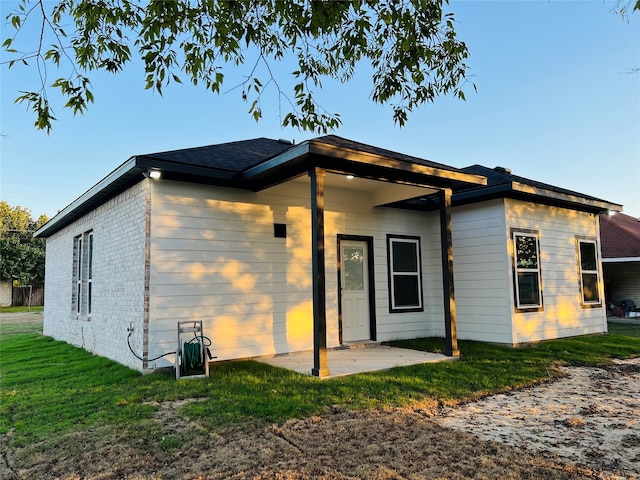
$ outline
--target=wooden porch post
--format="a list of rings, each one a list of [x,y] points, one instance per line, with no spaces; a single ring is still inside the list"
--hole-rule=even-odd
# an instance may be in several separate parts
[[[315,167],[308,171],[311,179],[312,250],[313,298],[314,355],[314,365],[311,374],[318,377],[325,377],[331,375],[327,363],[326,340],[326,300],[324,222],[324,189],[326,172],[322,169]]]
[[[460,354],[457,343],[456,316],[456,310],[454,290],[453,267],[452,231],[451,214],[451,203],[452,189],[446,188],[439,192],[440,200],[440,220],[441,242],[442,272],[445,322],[445,354],[449,356],[458,357]]]

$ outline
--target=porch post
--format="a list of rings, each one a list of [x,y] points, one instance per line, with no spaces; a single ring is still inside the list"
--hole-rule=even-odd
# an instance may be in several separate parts
[[[442,271],[445,324],[445,354],[457,358],[460,354],[457,343],[456,316],[456,310],[454,290],[453,267],[452,231],[451,214],[451,203],[452,189],[446,188],[439,192],[440,202],[440,221],[441,243]]]
[[[331,375],[327,363],[326,340],[326,303],[325,260],[324,227],[324,200],[325,170],[315,167],[309,170],[311,181],[312,249],[313,322],[314,332],[314,365],[311,374],[318,377],[325,377]]]

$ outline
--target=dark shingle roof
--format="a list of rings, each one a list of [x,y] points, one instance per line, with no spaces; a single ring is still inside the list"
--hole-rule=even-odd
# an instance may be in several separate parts
[[[240,141],[155,153],[137,156],[140,158],[155,159],[179,164],[203,167],[214,168],[218,170],[225,170],[231,172],[240,172],[280,154],[292,147],[292,143],[287,141],[262,138]]]
[[[640,258],[640,219],[619,213],[611,216],[604,214],[600,216],[600,228],[602,255],[603,258],[625,258],[636,257]]]
[[[204,167],[238,173],[267,161],[294,147],[291,142],[283,140],[275,140],[262,137],[254,139],[183,149],[140,155],[136,158],[152,161],[155,160],[188,166]],[[347,139],[334,135],[327,135],[310,139],[307,142],[319,143],[352,150],[358,152],[363,152],[404,162],[450,171],[464,173],[462,170],[425,159],[381,148]]]
[[[343,170],[376,178],[381,178],[434,186],[451,186],[455,184],[484,183],[484,179],[441,164],[349,140],[333,135],[329,135],[305,141],[298,145],[288,141],[262,138],[132,156],[64,209],[35,234],[44,237],[49,236],[70,223],[141,180],[152,170],[160,170],[163,179],[242,188],[256,191],[308,172],[309,167],[315,165],[334,170]]]
[[[487,178],[487,186],[505,185],[512,182],[516,182],[534,187],[568,195],[579,196],[586,199],[599,200],[598,198],[586,195],[582,193],[566,189],[527,178],[515,175],[504,168],[500,167],[491,168],[482,166],[477,164],[461,169],[468,173],[472,173],[482,175]]]
[[[357,142],[334,135],[326,135],[305,141],[298,145],[287,141],[261,138],[133,156],[58,214],[36,234],[46,237],[139,181],[153,169],[160,170],[164,179],[243,188],[256,191],[305,173],[311,165],[376,179],[451,188],[454,192],[453,201],[460,204],[507,196],[574,208],[598,213],[618,206],[581,194],[513,175],[508,172],[475,165],[461,170],[428,160]],[[437,208],[419,202],[418,208]],[[417,208],[410,202],[402,205],[408,208]],[[484,177],[489,178],[486,187]],[[533,193],[531,187],[539,189]]]
[[[588,212],[599,213],[608,210],[621,210],[622,206],[588,195],[516,175],[506,168],[500,167],[490,168],[479,165],[473,165],[462,169],[463,172],[481,175],[487,178],[487,185],[482,187],[471,186],[470,188],[463,186],[459,192],[452,198],[459,203],[467,203],[492,198],[508,197],[534,201],[550,205],[567,206]]]

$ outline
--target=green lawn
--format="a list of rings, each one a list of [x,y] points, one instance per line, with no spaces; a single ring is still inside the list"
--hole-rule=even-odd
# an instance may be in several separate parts
[[[459,341],[462,354],[460,361],[398,368],[389,371],[321,380],[252,361],[224,362],[213,364],[210,378],[176,381],[169,373],[157,373],[143,376],[132,370],[64,343],[40,335],[40,324],[33,324],[28,328],[14,329],[5,324],[0,333],[0,433],[12,432],[11,441],[13,445],[24,445],[87,428],[116,428],[135,437],[143,434],[150,447],[168,450],[182,446],[186,439],[172,437],[162,433],[151,419],[160,402],[196,398],[200,400],[186,404],[177,411],[185,418],[197,418],[198,424],[210,430],[246,423],[264,424],[321,413],[326,408],[335,407],[353,409],[396,407],[473,399],[493,392],[518,388],[559,375],[557,365],[606,365],[612,357],[640,356],[640,325],[611,325],[610,334],[551,341],[516,349],[478,342]],[[436,351],[443,349],[442,339],[419,339],[393,344],[404,347]]]

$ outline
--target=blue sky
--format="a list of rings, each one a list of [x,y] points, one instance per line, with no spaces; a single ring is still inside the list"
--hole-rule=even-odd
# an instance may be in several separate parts
[[[333,134],[457,167],[478,164],[511,168],[513,173],[624,205],[625,213],[640,218],[640,73],[628,74],[631,69],[640,67],[640,12],[632,15],[628,24],[610,11],[615,3],[602,1],[452,1],[450,8],[456,15],[458,36],[467,43],[471,55],[468,61],[478,92],[468,87],[466,102],[444,97],[415,111],[404,128],[393,125],[391,108],[374,105],[369,98],[371,87],[366,68],[346,85],[326,83],[317,100],[329,111],[341,113],[343,125]],[[1,66],[0,130],[0,199],[29,208],[35,218],[43,213],[52,216],[133,155],[260,137],[293,139],[298,143],[315,135],[280,126],[276,95],[266,95],[263,101],[264,118],[257,123],[246,113],[250,105],[241,101],[239,89],[218,96],[186,84],[172,84],[163,97],[144,89],[144,72],[138,65],[118,76],[104,74],[91,76],[96,100],[84,116],[75,116],[63,110],[61,101],[52,91],[49,95],[58,119],[50,135],[33,128],[34,119],[24,106],[12,104],[19,91],[37,87],[36,69]],[[236,85],[246,70],[227,73],[226,91]],[[16,3],[2,0],[0,4],[2,20]],[[274,67],[284,76],[293,66]],[[50,80],[67,74],[50,72]],[[3,27],[2,40],[10,29]]]

